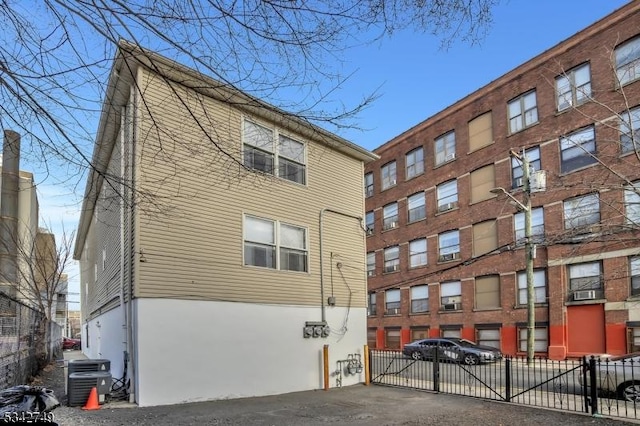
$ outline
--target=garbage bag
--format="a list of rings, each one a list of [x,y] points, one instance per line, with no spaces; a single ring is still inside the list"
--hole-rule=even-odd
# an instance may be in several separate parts
[[[51,411],[60,405],[52,390],[43,387],[37,386],[20,385],[0,391],[0,419],[5,418],[5,413],[13,413],[17,412],[22,413],[28,412],[33,413],[41,413]]]

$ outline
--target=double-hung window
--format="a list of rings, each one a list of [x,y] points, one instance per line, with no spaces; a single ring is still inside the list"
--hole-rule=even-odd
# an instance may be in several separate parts
[[[370,292],[368,296],[368,315],[372,316],[377,314],[376,313],[377,311],[376,307],[377,303],[376,304],[377,298],[377,294],[373,292]]]
[[[381,170],[381,174],[382,184],[381,189],[384,190],[396,185],[396,162],[392,161],[382,166]]]
[[[583,229],[591,225],[596,224],[600,221],[599,197],[597,193],[594,193],[569,199],[564,201],[564,219],[565,229],[569,230],[576,229]]]
[[[365,197],[367,198],[373,196],[374,190],[374,182],[373,173],[366,173],[364,176],[364,181]]]
[[[375,253],[376,252],[368,252],[367,255],[367,275],[368,277],[376,275],[375,274],[376,264]]]
[[[640,37],[636,37],[616,47],[615,51],[616,73],[619,84],[623,85],[640,78]]]
[[[461,299],[461,281],[453,281],[451,282],[445,282],[440,284],[441,308],[443,310],[462,310]]]
[[[374,211],[368,211],[370,212],[366,212],[365,219],[366,236],[373,235],[375,231],[375,216]]]
[[[395,202],[385,205],[383,208],[383,230],[387,230],[392,229],[398,227],[398,204]]]
[[[243,159],[245,167],[269,174],[273,174],[284,179],[301,184],[306,184],[306,145],[280,133],[276,139],[276,132],[272,129],[244,119],[243,142]],[[277,140],[277,144],[273,143]]]
[[[401,294],[399,289],[391,289],[385,291],[385,315],[396,315],[400,313]]]
[[[640,150],[640,106],[621,114],[620,126],[619,130],[620,134],[621,151],[623,154]]]
[[[520,131],[538,122],[538,118],[536,94],[535,90],[518,97],[508,103],[508,108],[509,130],[512,134]]]
[[[543,207],[539,207],[531,209],[532,237],[533,242],[541,242],[544,238],[545,231],[544,224],[544,211]],[[525,212],[519,212],[514,215],[514,227],[516,244],[523,244],[525,241]]]
[[[420,192],[407,197],[408,221],[409,223],[421,220],[426,217],[425,198],[424,192]]]
[[[546,287],[546,271],[543,269],[534,270],[533,278],[534,298],[534,303],[546,303],[547,300],[546,295],[547,294]],[[525,270],[517,273],[518,295],[518,305],[522,306],[527,305],[527,279]]]
[[[435,160],[435,166],[438,166],[447,162],[451,161],[455,159],[455,151],[456,147],[455,138],[455,131],[450,131],[436,139],[434,144]]]
[[[595,133],[593,125],[560,138],[561,160],[561,172],[566,173],[598,162],[595,157],[596,151]]]
[[[587,63],[572,69],[556,78],[556,90],[558,111],[562,111],[573,106],[577,106],[587,101],[591,97],[590,65]]]
[[[272,220],[250,216],[244,216],[244,265],[284,270],[306,272],[308,271],[308,253],[307,232],[306,228],[291,225]]]
[[[438,212],[443,212],[451,210],[458,206],[457,180],[454,180],[449,181],[445,182],[437,186],[436,190],[437,196],[437,206]]]
[[[427,265],[427,242],[426,238],[422,238],[414,240],[409,243],[409,259],[410,267],[412,268]]]
[[[630,225],[636,227],[640,227],[640,181],[634,182],[632,186],[626,186],[624,192],[625,214],[626,222]]]
[[[534,331],[534,352],[548,352],[548,331],[546,327],[535,327],[533,331]],[[525,327],[518,327],[518,335],[519,339],[518,350],[522,352],[526,352],[528,339],[527,338],[528,329]]]
[[[573,295],[572,299],[577,301],[582,300],[599,299],[603,297],[603,280],[601,270],[601,261],[588,262],[577,264],[568,265],[569,279],[569,292]]]
[[[522,187],[524,183],[523,180],[523,173],[522,162],[517,158],[513,157],[511,158],[512,178],[512,187],[515,188]],[[525,155],[530,165],[532,170],[538,171],[541,170],[540,150],[538,146],[536,146],[525,150]]]
[[[413,150],[406,154],[405,161],[406,179],[410,179],[416,176],[420,175],[424,173],[424,151],[422,147],[420,147]]]
[[[384,249],[384,273],[394,272],[399,270],[399,246],[394,246],[390,247]]]
[[[411,313],[421,313],[429,311],[429,290],[428,285],[419,285],[411,287]]]
[[[629,258],[629,262],[630,284],[631,289],[630,291],[632,296],[640,295],[640,256],[633,256]]]
[[[439,262],[448,261],[458,259],[460,258],[460,249],[459,230],[453,230],[439,234],[438,238],[439,244]]]

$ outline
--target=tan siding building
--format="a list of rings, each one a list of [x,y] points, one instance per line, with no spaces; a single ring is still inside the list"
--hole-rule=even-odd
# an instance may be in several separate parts
[[[324,386],[320,361],[323,345],[330,345],[330,371],[350,354],[361,354],[366,341],[366,296],[363,179],[364,162],[375,160],[376,156],[332,134],[287,115],[266,104],[150,52],[144,52],[123,41],[112,74],[93,159],[96,170],[89,178],[75,253],[81,263],[83,324],[90,357],[111,358],[114,375],[124,374],[123,350],[131,354],[127,372],[132,379],[131,395],[142,406],[315,389]],[[356,383],[365,378],[358,376],[347,379]],[[188,348],[175,343],[189,341]]]

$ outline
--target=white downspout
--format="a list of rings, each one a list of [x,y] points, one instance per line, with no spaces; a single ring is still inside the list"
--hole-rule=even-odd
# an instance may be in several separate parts
[[[125,153],[126,133],[126,127],[127,123],[126,116],[126,106],[121,108],[120,139],[120,180],[121,178],[120,189],[121,204],[120,213],[120,279],[121,283],[120,290],[120,306],[122,310],[123,320],[123,334],[125,349],[125,355],[123,359],[124,364],[123,369],[127,366],[130,354],[129,347],[128,331],[129,327],[129,319],[127,309],[125,303],[125,277],[126,253],[125,249],[126,245],[125,238],[125,210],[127,204],[125,183],[126,163]],[[124,384],[125,386],[127,377],[123,377]]]

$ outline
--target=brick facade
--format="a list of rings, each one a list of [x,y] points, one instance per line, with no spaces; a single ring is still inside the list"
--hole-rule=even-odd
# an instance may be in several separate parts
[[[544,208],[544,238],[536,247],[534,268],[546,272],[546,300],[536,305],[536,326],[541,328],[539,354],[559,358],[597,352],[619,354],[628,351],[627,326],[640,318],[630,293],[629,257],[640,254],[638,222],[629,225],[622,186],[640,178],[639,157],[634,154],[621,155],[618,114],[640,104],[640,3],[632,2],[622,8],[393,139],[375,150],[381,159],[367,165],[365,173],[372,173],[374,180],[373,196],[366,198],[366,210],[375,212],[374,231],[367,238],[367,251],[375,252],[376,268],[368,280],[369,291],[375,295],[377,313],[369,317],[369,341],[381,349],[398,343],[387,331],[401,329],[400,347],[428,328],[431,337],[453,332],[475,341],[483,329],[500,329],[500,348],[507,354],[522,353],[520,330],[527,321],[527,305],[518,302],[517,273],[525,270],[525,255],[522,245],[515,242],[514,216],[518,211],[504,194],[493,194],[476,182],[475,196],[479,201],[472,202],[472,181],[482,167],[492,165],[495,178],[490,186],[505,188],[515,199],[522,200],[522,188],[513,188],[510,149],[520,153],[524,148],[539,147],[540,166],[546,173],[546,190],[532,194],[531,206]],[[591,92],[588,101],[559,112],[556,79],[588,63]],[[560,139],[582,129],[588,132],[591,127],[595,130],[596,162],[593,157],[585,158],[589,164],[564,173]],[[600,220],[589,232],[565,227],[564,200],[593,193],[598,195]],[[595,300],[575,301],[569,278],[570,266],[586,262],[599,262],[602,285]],[[510,132],[508,103],[534,89],[538,118],[522,130]],[[635,37],[637,42],[637,77],[620,88],[616,81],[615,48]],[[477,308],[476,278],[489,275],[499,276],[499,307]],[[474,150],[470,148],[469,121],[489,112],[491,116],[492,143]],[[474,253],[474,226],[485,221],[495,221],[496,249],[484,254]],[[459,230],[459,260],[439,261],[439,234],[452,230]],[[455,132],[455,158],[436,167],[434,141],[451,130]],[[457,208],[439,213],[436,185],[455,179],[457,183]],[[461,307],[446,312],[440,296],[440,283],[460,281]],[[424,173],[406,180],[405,154],[419,147],[424,148]],[[410,268],[408,243],[419,238],[427,239],[427,265]],[[426,204],[426,219],[408,223],[407,196],[424,193]],[[427,284],[429,289],[428,312],[411,313],[411,286]],[[385,315],[385,290],[398,288],[401,294],[400,315]],[[384,248],[399,246],[399,271],[384,274]],[[398,202],[398,225],[383,232],[383,206]],[[396,184],[382,191],[381,166],[396,161]],[[585,330],[578,324],[600,318],[597,336],[583,341],[576,337]],[[565,167],[569,167],[569,154],[565,153]]]

